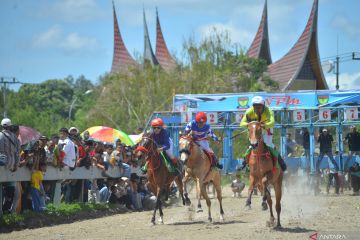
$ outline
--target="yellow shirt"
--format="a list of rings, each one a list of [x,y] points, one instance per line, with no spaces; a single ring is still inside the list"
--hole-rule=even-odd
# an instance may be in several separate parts
[[[38,189],[40,192],[40,183],[43,179],[43,175],[42,171],[37,170],[39,171],[35,171],[32,173],[31,180],[31,186],[34,188]]]
[[[240,123],[240,126],[246,128],[249,122],[254,121],[263,122],[265,123],[265,127],[266,129],[273,128],[275,124],[274,115],[272,110],[265,106],[264,110],[259,119],[258,115],[255,112],[253,107],[249,108],[245,113]]]

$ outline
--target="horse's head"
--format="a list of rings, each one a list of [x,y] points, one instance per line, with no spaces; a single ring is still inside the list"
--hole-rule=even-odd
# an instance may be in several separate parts
[[[262,137],[262,130],[261,123],[256,121],[253,121],[248,124],[249,138],[250,144],[253,149],[256,149]]]
[[[154,154],[156,151],[156,145],[153,139],[148,135],[144,135],[139,142],[135,150],[135,158],[137,163],[141,166],[143,165],[150,154]]]
[[[187,135],[189,136],[182,136],[179,141],[179,146],[180,160],[184,162],[184,165],[188,159],[190,155],[190,149],[192,141],[192,140],[191,136]]]

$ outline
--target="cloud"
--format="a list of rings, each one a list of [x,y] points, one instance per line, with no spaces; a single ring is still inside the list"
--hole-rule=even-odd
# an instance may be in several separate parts
[[[94,50],[98,48],[98,43],[96,38],[86,37],[81,36],[75,32],[65,34],[60,26],[56,25],[46,31],[38,34],[34,36],[33,41],[33,46],[37,48],[52,48],[61,49],[69,51],[81,51],[83,50],[90,51]]]
[[[344,73],[339,75],[339,86],[340,90],[349,90],[360,89],[360,72],[357,72],[353,73]],[[336,89],[336,76],[333,74],[326,76],[327,82],[329,86],[329,89]]]
[[[245,45],[243,44],[246,43],[252,42],[251,41],[254,36],[252,33],[244,30],[242,30],[230,23],[222,24],[224,23],[214,23],[212,24],[204,25],[200,27],[199,26],[199,31],[202,38],[206,38],[210,36],[214,33],[214,29],[215,30],[220,33],[225,33],[229,34],[229,38],[230,38],[232,42],[241,43],[241,45]]]
[[[62,0],[54,2],[52,5],[45,5],[40,13],[42,16],[54,18],[63,20],[67,22],[84,22],[99,18],[100,17],[106,15],[100,8],[97,4],[95,0]]]
[[[332,22],[332,26],[339,29],[344,31],[351,36],[354,37],[360,36],[360,28],[355,24],[349,21],[349,19],[344,16],[336,15]]]

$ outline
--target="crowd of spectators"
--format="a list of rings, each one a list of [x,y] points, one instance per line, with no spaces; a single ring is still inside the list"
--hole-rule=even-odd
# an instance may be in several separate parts
[[[139,211],[153,209],[156,199],[148,188],[148,182],[146,176],[141,176],[141,172],[133,158],[133,148],[122,143],[119,138],[113,143],[104,143],[91,138],[88,132],[84,132],[81,137],[79,131],[76,127],[66,128],[61,128],[57,134],[50,137],[43,136],[22,146],[18,139],[19,127],[12,124],[10,119],[6,118],[1,121],[2,130],[0,134],[0,165],[11,171],[15,171],[20,167],[28,168],[31,172],[31,178],[29,182],[11,182],[3,183],[3,203],[2,208],[3,212],[19,213],[28,209],[39,212],[46,210],[46,204],[54,200],[56,181],[44,181],[44,175],[49,165],[62,171],[66,169],[72,171],[76,168],[97,168],[102,171],[103,179],[67,179],[61,180],[61,201],[68,203],[81,201],[99,203],[108,203],[122,205],[132,211]],[[120,171],[120,178],[111,178],[106,171],[116,166]]]

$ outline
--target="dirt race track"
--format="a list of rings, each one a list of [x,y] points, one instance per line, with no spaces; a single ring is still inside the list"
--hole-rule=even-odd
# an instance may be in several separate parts
[[[254,196],[251,210],[245,210],[244,207],[246,198],[233,198],[229,189],[225,187],[223,203],[225,214],[225,223],[219,223],[219,211],[217,199],[212,199],[213,224],[207,223],[207,211],[202,200],[204,213],[195,213],[192,207],[185,207],[177,204],[164,210],[164,224],[152,226],[150,222],[152,211],[120,214],[113,216],[43,228],[19,231],[6,234],[0,234],[0,239],[32,239],[36,240],[45,239],[71,239],[75,240],[84,239],[192,239],[198,240],[209,239],[310,239],[310,235],[319,232],[330,231],[343,238],[326,238],[330,239],[360,239],[360,212],[359,208],[360,202],[360,196],[351,196],[350,190],[339,196],[334,194],[314,196],[292,193],[285,190],[282,206],[282,230],[276,230],[266,226],[266,222],[269,218],[269,213],[261,210],[261,200],[259,196]]]

